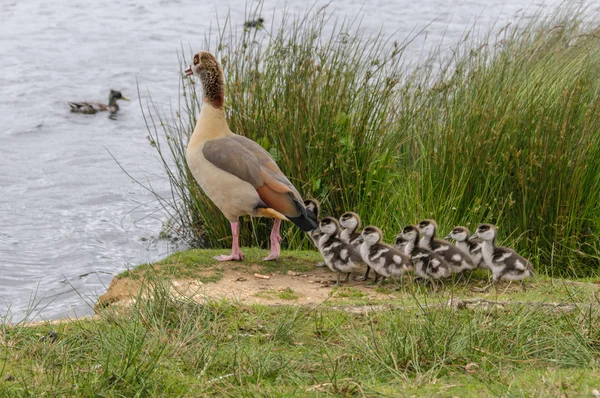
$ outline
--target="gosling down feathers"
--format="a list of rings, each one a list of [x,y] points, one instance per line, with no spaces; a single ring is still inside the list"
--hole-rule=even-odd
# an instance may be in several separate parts
[[[98,112],[104,111],[108,111],[112,114],[116,113],[119,109],[117,102],[117,100],[125,100],[129,101],[129,99],[123,96],[120,91],[110,90],[109,96],[108,105],[96,102],[68,102],[71,108],[71,112],[77,113],[88,114],[94,114]]]
[[[413,265],[409,256],[394,248],[383,243],[383,233],[378,227],[368,226],[362,232],[363,242],[360,247],[360,254],[364,262],[368,265],[381,277],[379,284],[380,286],[386,277],[395,277],[400,276],[409,271],[413,271]]]
[[[308,199],[303,202],[308,212],[313,212],[316,218],[318,223],[319,221],[320,207],[319,202],[314,199]],[[320,251],[319,244],[319,240],[322,234],[318,228],[308,233],[312,241],[316,248]],[[320,262],[314,265],[317,267],[323,267],[326,265],[324,262]]]
[[[339,223],[342,230],[340,234],[340,238],[345,242],[350,243],[358,251],[363,241],[362,234],[358,231],[361,225],[361,221],[360,217],[357,213],[351,212],[346,212],[340,216]],[[368,278],[370,270],[370,267],[367,263],[367,269],[365,275],[359,280],[366,281]]]
[[[404,249],[404,253],[411,257],[415,270],[416,275],[428,281],[438,280],[443,278],[447,278],[451,276],[451,267],[446,261],[443,256],[429,249],[419,246],[420,234],[418,227],[413,225],[408,225],[402,231],[401,235],[396,238],[396,245],[401,245]]]
[[[225,86],[223,70],[213,54],[202,51],[194,55],[193,62],[185,71],[186,76],[196,75],[201,82],[203,89],[203,104],[193,133],[187,147],[186,158],[189,169],[204,192],[221,211],[230,222],[232,231],[232,254],[215,257],[220,261],[243,260],[243,254],[239,247],[239,217],[245,215],[274,218],[274,223],[270,237],[271,247],[270,254],[263,260],[274,260],[280,256],[280,226],[282,220],[290,220],[307,233],[317,228],[317,219],[314,213],[307,210],[300,195],[296,189],[281,171],[268,152],[255,142],[247,138],[233,133],[229,128],[224,110]]]
[[[352,245],[342,240],[340,237],[339,223],[332,217],[325,217],[320,221],[319,228],[321,235],[319,242],[319,249],[327,266],[333,271],[337,273],[337,281],[335,286],[340,286],[340,273],[347,273],[345,282],[349,282],[350,273],[359,270],[362,260],[360,256]]]
[[[433,220],[423,220],[417,225],[421,235],[419,246],[440,254],[451,267],[453,273],[459,273],[466,270],[472,270],[476,268],[476,266],[471,259],[471,257],[455,246],[444,240],[436,239],[437,223]]]
[[[444,238],[447,239],[451,239],[455,240],[457,248],[469,255],[474,265],[483,268],[488,268],[482,258],[481,247],[482,239],[471,239],[471,232],[465,227],[461,226],[457,226]]]
[[[494,284],[501,280],[516,281],[520,281],[524,291],[525,289],[524,279],[533,276],[533,267],[531,263],[512,249],[505,247],[496,246],[496,242],[497,231],[495,226],[490,224],[481,224],[471,238],[480,238],[482,242],[481,248],[483,260],[491,271]]]

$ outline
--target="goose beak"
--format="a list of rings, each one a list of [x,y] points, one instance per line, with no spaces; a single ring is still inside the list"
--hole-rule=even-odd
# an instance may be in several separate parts
[[[186,68],[184,72],[186,76],[187,77],[191,76],[193,74],[191,66],[187,67],[189,68]]]
[[[449,234],[443,239],[446,240],[447,240],[452,238],[451,234]]]
[[[470,239],[474,239],[479,237],[479,236],[477,232],[475,232],[470,238]]]
[[[131,100],[123,96],[122,95],[120,99],[123,100],[129,101]]]

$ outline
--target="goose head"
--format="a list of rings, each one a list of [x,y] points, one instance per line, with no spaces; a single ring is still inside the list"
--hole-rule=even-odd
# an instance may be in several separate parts
[[[223,71],[219,62],[213,54],[205,51],[200,51],[194,55],[192,62],[184,72],[187,77],[194,75],[199,78],[202,83],[203,88],[204,100],[216,107],[223,107],[225,86]]]

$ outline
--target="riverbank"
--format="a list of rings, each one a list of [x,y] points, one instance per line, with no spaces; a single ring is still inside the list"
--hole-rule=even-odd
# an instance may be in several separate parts
[[[397,292],[390,283],[383,288],[369,288],[357,281],[339,289],[329,286],[334,274],[313,265],[320,259],[315,251],[285,251],[279,263],[259,262],[264,250],[245,249],[247,257],[243,264],[218,263],[211,258],[217,251],[197,250],[177,253],[157,263],[140,266],[116,276],[107,293],[98,300],[96,317],[56,324],[1,326],[0,331],[0,396],[44,395],[91,396],[201,396],[205,395],[246,396],[282,395],[287,396],[326,394],[344,396],[486,396],[509,395],[542,396],[591,396],[600,386],[600,306],[597,281],[590,279],[571,281],[541,277],[529,283],[527,293],[514,284],[486,293],[478,291],[486,283],[485,273],[477,273],[467,282],[448,283],[436,292],[405,279]]]

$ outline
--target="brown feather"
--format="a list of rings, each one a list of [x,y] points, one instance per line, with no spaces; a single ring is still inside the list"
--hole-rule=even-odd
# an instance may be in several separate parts
[[[282,214],[288,217],[298,217],[300,214],[293,198],[290,193],[281,193],[274,190],[268,185],[264,185],[256,189],[261,199],[270,207]]]

